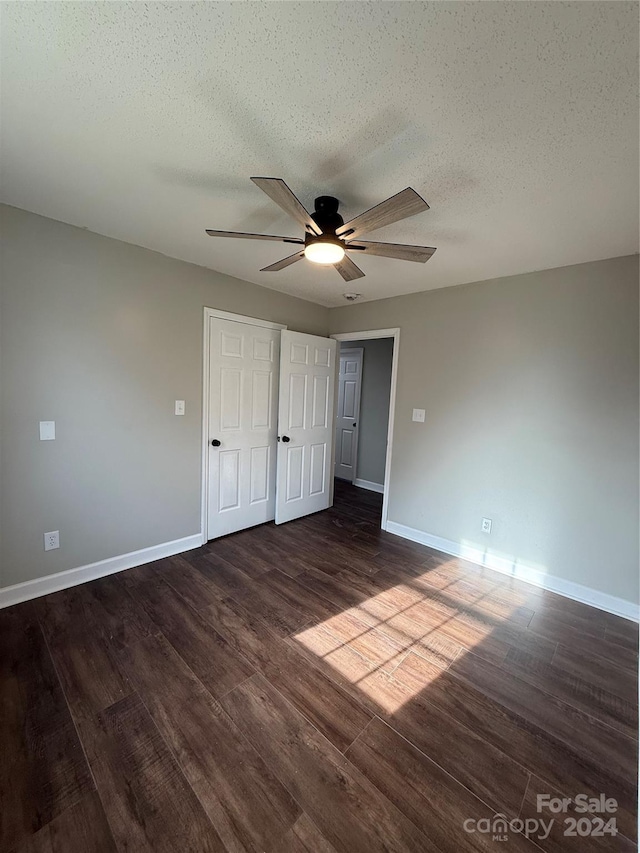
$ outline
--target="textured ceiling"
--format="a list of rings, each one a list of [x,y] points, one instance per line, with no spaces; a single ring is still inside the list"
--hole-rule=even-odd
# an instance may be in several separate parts
[[[327,305],[344,304],[341,293],[355,288],[371,299],[632,253],[638,242],[638,4],[617,2],[209,3],[2,2],[2,201]],[[286,245],[208,238],[205,227],[299,236],[301,230],[248,180],[251,175],[283,177],[309,208],[317,194],[337,195],[346,219],[410,185],[426,198],[432,210],[375,232],[370,238],[436,246],[438,251],[426,265],[370,257],[357,259],[367,276],[348,287],[335,271],[303,261],[279,273],[260,273],[258,269],[290,253]]]

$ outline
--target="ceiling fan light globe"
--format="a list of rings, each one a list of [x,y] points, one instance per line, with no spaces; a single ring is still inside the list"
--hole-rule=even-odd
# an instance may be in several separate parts
[[[332,241],[325,241],[319,240],[308,244],[304,250],[305,257],[312,262],[320,264],[334,264],[340,262],[345,257],[345,250],[339,243]]]

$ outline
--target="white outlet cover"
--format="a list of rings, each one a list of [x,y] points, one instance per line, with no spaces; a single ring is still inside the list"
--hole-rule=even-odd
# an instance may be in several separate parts
[[[412,415],[412,421],[424,423],[425,421],[425,409],[420,409],[414,408]]]
[[[44,550],[47,551],[57,549],[60,547],[59,542],[59,531],[52,531],[44,534]]]
[[[39,424],[39,428],[40,440],[55,440],[55,421],[40,421]]]
[[[175,415],[185,415],[185,400],[175,400]]]
[[[482,532],[487,533],[491,533],[492,524],[492,520],[488,518],[483,518],[481,528]]]

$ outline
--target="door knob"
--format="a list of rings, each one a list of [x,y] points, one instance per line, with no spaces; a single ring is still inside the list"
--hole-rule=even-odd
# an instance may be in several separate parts
[[[215,447],[219,447],[221,445],[221,441],[217,439],[213,439],[211,442],[211,445]]]
[[[354,422],[352,425],[354,428],[357,426],[357,423]]]
[[[290,437],[286,436],[282,436],[282,441],[286,443],[290,442]]]

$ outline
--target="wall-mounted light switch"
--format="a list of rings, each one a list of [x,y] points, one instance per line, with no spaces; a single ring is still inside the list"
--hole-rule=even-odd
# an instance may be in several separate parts
[[[424,423],[425,421],[425,409],[421,409],[413,408],[412,421]]]
[[[40,421],[39,424],[40,440],[55,440],[55,421]]]
[[[185,415],[185,400],[175,400],[175,415]]]

